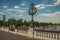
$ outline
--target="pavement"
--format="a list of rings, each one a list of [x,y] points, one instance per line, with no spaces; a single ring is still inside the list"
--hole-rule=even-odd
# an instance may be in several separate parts
[[[9,29],[7,28],[0,28],[0,40],[45,40],[43,39],[38,38],[40,39],[37,38],[33,38],[32,34],[30,34],[28,33],[29,34],[21,33],[21,32],[19,29],[20,32],[17,33],[16,29],[15,32],[7,30]]]
[[[41,40],[43,39],[39,39],[27,37],[22,35],[14,34],[8,32],[2,31],[0,31],[0,40]]]
[[[53,39],[45,38],[45,37],[39,37],[39,36],[36,36],[34,35],[34,38],[33,38],[33,35],[32,32],[27,32],[27,33],[25,31],[18,30],[18,32],[17,32],[17,29],[15,29],[15,31],[10,31],[8,28],[0,28],[0,40],[53,40]],[[55,39],[54,40],[55,40]]]

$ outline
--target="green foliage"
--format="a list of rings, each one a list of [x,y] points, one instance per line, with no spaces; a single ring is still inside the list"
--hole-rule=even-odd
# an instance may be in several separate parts
[[[26,19],[23,23],[23,25],[29,26],[29,22],[26,21]]]
[[[17,22],[17,26],[22,26],[23,22],[22,24],[23,19],[20,19],[15,22]]]
[[[0,26],[2,26],[3,25],[3,21],[1,19],[0,21]]]
[[[48,23],[42,23],[44,22],[40,23],[40,26],[48,26],[50,24]]]
[[[39,22],[35,21],[37,22],[34,22],[34,26],[40,26]]]
[[[29,26],[30,22],[27,22],[25,19],[23,22],[23,19],[19,19],[17,20],[13,19],[16,21],[15,24],[16,22],[16,26],[23,26],[21,25]],[[60,24],[52,24],[51,22],[49,23],[39,22],[35,21],[34,24],[34,26],[38,27],[43,26],[54,25],[60,25]],[[9,26],[10,24],[10,20],[12,19],[8,19],[5,23],[5,26]],[[3,26],[3,22],[4,21],[0,20],[0,26]]]
[[[10,19],[9,19],[5,22],[7,22],[7,26],[11,25],[10,24]]]

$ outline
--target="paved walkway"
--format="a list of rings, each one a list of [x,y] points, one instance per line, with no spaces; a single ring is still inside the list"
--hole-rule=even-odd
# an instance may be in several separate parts
[[[8,33],[10,32],[0,31],[0,40],[40,40],[42,39],[37,39],[24,36],[16,34]]]
[[[42,40],[44,39],[36,38],[34,37],[33,39],[33,35],[28,33],[27,34],[23,33],[21,33],[21,31],[19,29],[20,32],[17,33],[16,29],[15,32],[9,31],[8,28],[0,28],[0,40]]]

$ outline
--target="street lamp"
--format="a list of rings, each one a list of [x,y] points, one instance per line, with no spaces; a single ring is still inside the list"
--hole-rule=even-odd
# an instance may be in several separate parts
[[[32,2],[29,9],[29,15],[31,15],[32,19],[31,18],[31,22],[29,26],[32,27],[34,27],[34,24],[33,15],[36,14],[37,10],[34,4]],[[34,36],[34,28],[33,30],[33,38]]]
[[[32,18],[31,21],[31,25],[29,26],[33,27],[34,25],[33,15],[36,14],[37,10],[34,4],[32,2],[29,9],[29,16],[30,14]]]
[[[3,25],[5,28],[5,15],[3,15]]]

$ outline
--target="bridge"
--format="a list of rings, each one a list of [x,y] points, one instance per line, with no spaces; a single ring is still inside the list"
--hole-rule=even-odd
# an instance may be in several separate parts
[[[46,28],[39,29],[41,28],[33,28],[35,29],[31,28],[30,27],[31,31],[24,31],[18,30],[18,33],[16,28],[15,31],[11,31],[7,28],[2,28],[4,27],[0,28],[1,31],[3,31],[17,35],[27,36],[25,37],[29,38],[27,37],[32,38],[33,38],[41,40],[60,40],[60,30],[59,32],[60,27],[59,25],[59,27],[50,29],[51,28],[46,29]],[[5,34],[5,33],[4,32],[4,34]],[[0,33],[0,35],[1,35],[1,34]],[[32,39],[31,38],[31,40],[32,40]]]

